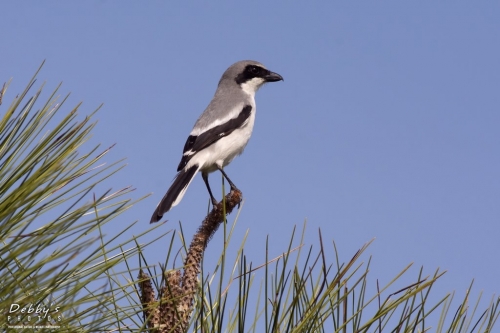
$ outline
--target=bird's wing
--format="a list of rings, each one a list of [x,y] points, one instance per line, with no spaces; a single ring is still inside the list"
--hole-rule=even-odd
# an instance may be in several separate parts
[[[224,123],[213,127],[197,135],[190,135],[185,144],[181,161],[176,171],[182,170],[193,156],[198,152],[206,148],[222,138],[230,134],[235,130],[243,126],[250,116],[253,107],[247,104],[236,117],[230,119]]]

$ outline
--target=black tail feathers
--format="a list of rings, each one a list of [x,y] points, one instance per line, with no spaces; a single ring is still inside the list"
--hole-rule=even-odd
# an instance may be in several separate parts
[[[187,169],[182,169],[176,176],[172,184],[165,195],[160,202],[154,212],[151,218],[150,223],[156,222],[160,220],[166,212],[167,212],[181,200],[183,196],[185,191],[189,185],[198,170],[198,165],[194,165]]]

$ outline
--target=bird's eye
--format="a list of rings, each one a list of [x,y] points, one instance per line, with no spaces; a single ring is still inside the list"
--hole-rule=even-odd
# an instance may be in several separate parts
[[[258,74],[259,72],[259,71],[258,67],[254,66],[251,66],[249,69],[252,74]]]

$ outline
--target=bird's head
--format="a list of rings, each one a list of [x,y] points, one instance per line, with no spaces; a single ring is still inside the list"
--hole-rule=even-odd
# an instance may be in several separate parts
[[[250,60],[243,60],[245,61],[240,61],[230,66],[223,75],[219,84],[223,82],[223,80],[234,80],[241,88],[245,92],[250,95],[254,95],[257,90],[265,83],[270,82],[274,82],[283,80],[282,76],[267,69],[265,66],[258,62]]]

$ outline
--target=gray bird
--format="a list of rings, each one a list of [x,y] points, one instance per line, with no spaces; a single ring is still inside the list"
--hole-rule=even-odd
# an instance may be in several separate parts
[[[217,170],[226,178],[232,190],[238,189],[222,169],[232,161],[234,157],[242,153],[250,138],[254,125],[256,109],[255,100],[255,92],[265,83],[283,80],[282,76],[267,69],[259,62],[247,60],[238,62],[232,65],[225,71],[220,80],[214,97],[196,122],[185,144],[182,157],[177,169],[178,173],[169,189],[156,208],[151,219],[151,223],[159,221],[165,213],[180,202],[193,178],[200,170],[209,193],[213,205],[217,204],[208,182],[208,174]]]

